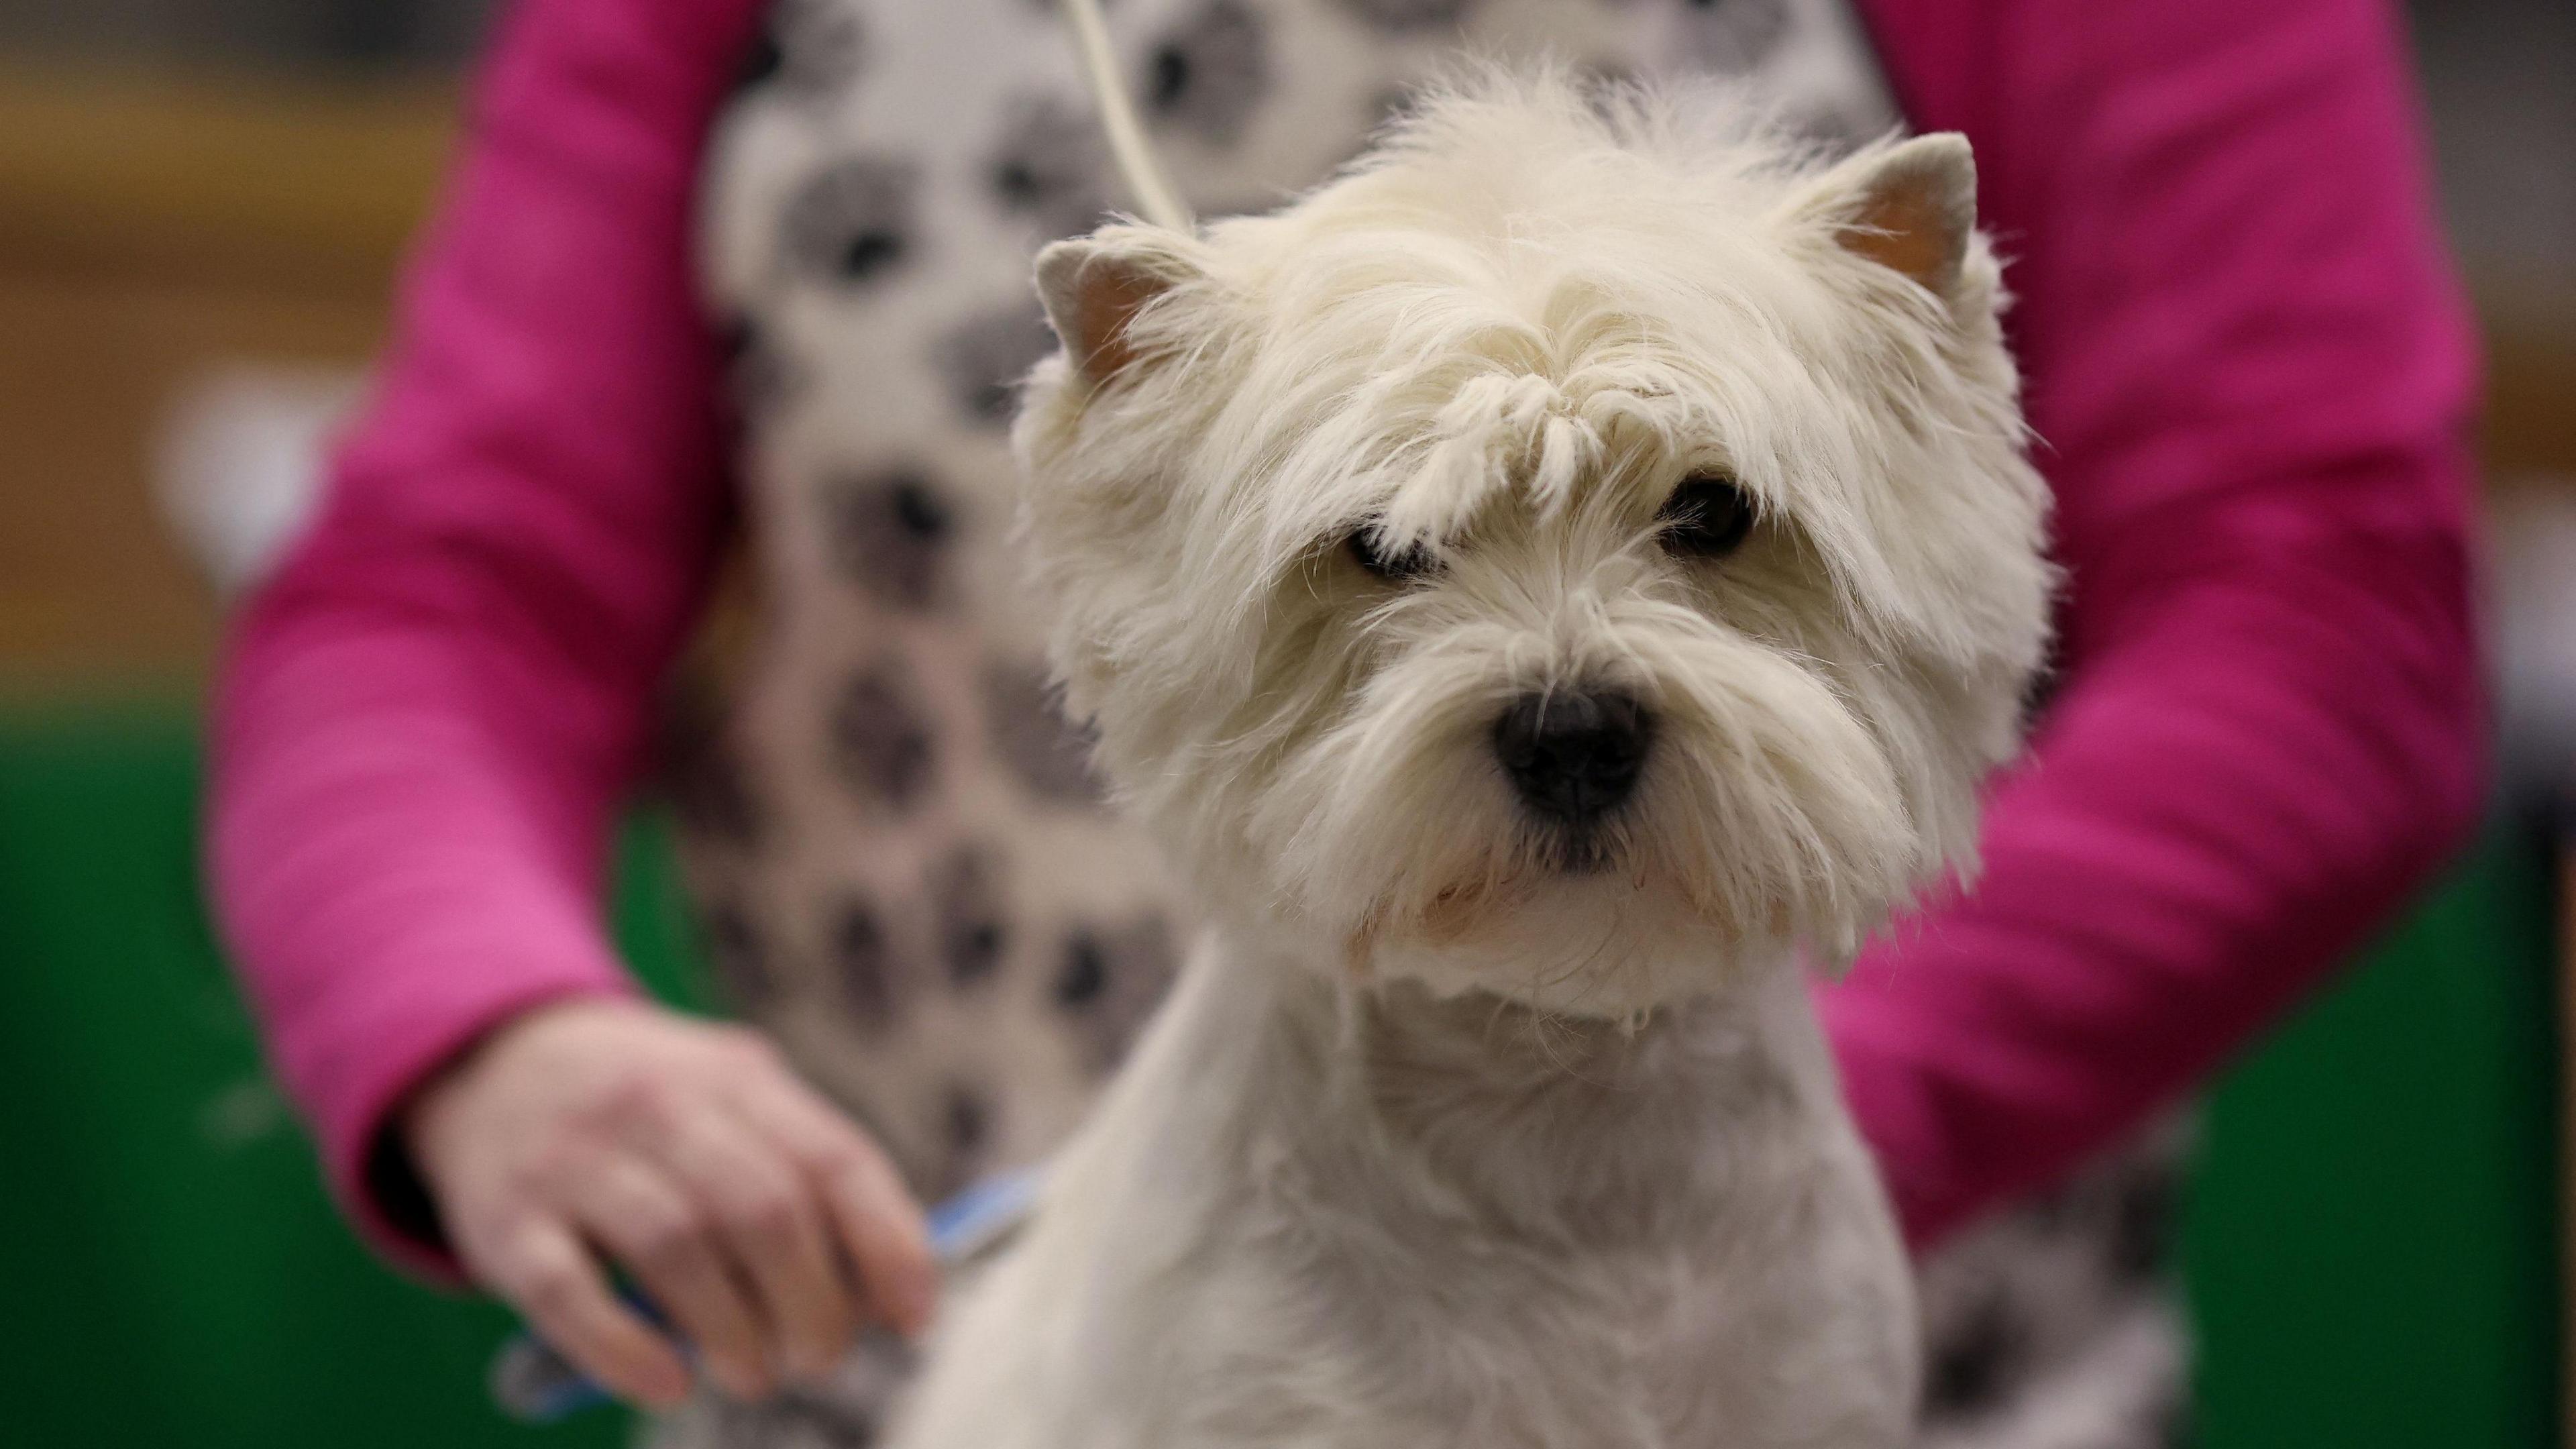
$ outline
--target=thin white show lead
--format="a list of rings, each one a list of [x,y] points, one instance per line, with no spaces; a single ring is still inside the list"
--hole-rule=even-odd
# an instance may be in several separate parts
[[[1080,58],[1100,112],[1100,118],[1115,161],[1145,220],[1177,232],[1194,230],[1193,218],[1158,164],[1123,81],[1097,0],[1061,0],[1061,7],[1074,33]]]

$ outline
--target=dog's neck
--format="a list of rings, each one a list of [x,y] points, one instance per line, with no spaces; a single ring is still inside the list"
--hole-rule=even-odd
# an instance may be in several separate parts
[[[1700,1211],[1740,1164],[1710,1159],[1707,1143],[1741,1150],[1778,1132],[1806,1131],[1812,1111],[1833,1111],[1834,1080],[1798,963],[1782,958],[1711,973],[1711,990],[1624,1023],[1546,1013],[1488,994],[1439,995],[1414,982],[1353,986],[1303,963],[1233,955],[1221,946],[1198,963],[1202,970],[1238,975],[1232,983],[1198,982],[1234,999],[1220,1037],[1248,1032],[1262,1061],[1250,1109],[1266,1120],[1257,1133],[1313,1171],[1341,1172],[1409,1187],[1418,1204],[1510,1235],[1651,1238],[1674,1226],[1666,1216]]]

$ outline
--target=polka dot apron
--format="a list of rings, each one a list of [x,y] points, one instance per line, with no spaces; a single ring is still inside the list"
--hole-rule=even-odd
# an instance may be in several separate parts
[[[705,296],[724,326],[743,423],[744,568],[671,705],[670,785],[708,952],[734,1005],[879,1136],[917,1190],[935,1199],[990,1171],[1043,1158],[1074,1125],[1175,972],[1188,926],[1149,851],[1102,805],[1082,737],[1059,717],[1006,541],[1013,483],[1005,439],[1014,381],[1053,346],[1028,280],[1035,249],[1127,205],[1053,0],[780,0],[710,143],[701,216]],[[1838,145],[1882,133],[1898,121],[1864,34],[1842,0],[1111,0],[1108,20],[1130,83],[1177,185],[1202,215],[1266,208],[1327,175],[1414,86],[1463,53],[1552,56],[1602,74],[1726,73],[1767,88],[1791,125]],[[1926,1267],[1930,1378],[1924,1445],[1986,1449],[2152,1449],[2179,1419],[2179,1339],[2157,1286],[2171,1172],[2157,1156],[2112,1162],[2047,1204],[1984,1230]],[[671,1449],[867,1445],[900,1364],[860,1353],[833,1384],[754,1407],[705,1400],[652,1431]]]

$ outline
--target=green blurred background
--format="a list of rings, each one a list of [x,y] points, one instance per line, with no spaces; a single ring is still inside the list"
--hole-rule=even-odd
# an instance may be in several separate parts
[[[628,1425],[611,1412],[540,1432],[502,1422],[481,1389],[505,1316],[404,1282],[366,1256],[322,1197],[309,1147],[271,1085],[208,932],[195,881],[198,709],[222,613],[205,571],[242,567],[243,545],[203,503],[207,458],[258,479],[300,458],[382,333],[387,278],[436,178],[455,117],[455,68],[484,21],[483,5],[425,0],[0,0],[0,736],[0,1446],[538,1446],[620,1442]],[[2499,590],[2511,769],[2481,845],[2343,979],[2225,1079],[2207,1111],[2183,1242],[2206,1449],[2520,1449],[2563,1442],[2560,839],[2549,825],[2576,685],[2576,509],[2576,7],[2563,0],[2453,0],[2413,11],[2445,202],[2486,326],[2496,405],[2484,440],[2507,586]],[[618,860],[618,936],[657,991],[702,1005],[662,829],[644,801]]]

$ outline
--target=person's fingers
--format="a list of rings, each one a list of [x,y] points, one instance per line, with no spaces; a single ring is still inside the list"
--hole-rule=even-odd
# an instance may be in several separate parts
[[[492,1235],[487,1243],[460,1232],[457,1249],[476,1280],[513,1305],[549,1345],[571,1361],[593,1380],[620,1398],[654,1407],[671,1409],[688,1398],[691,1374],[671,1342],[615,1297],[601,1268],[568,1225],[553,1219],[530,1217]]]
[[[698,1352],[710,1375],[728,1393],[743,1400],[764,1398],[775,1385],[763,1346],[759,1321],[744,1290],[729,1268],[712,1214],[658,1168],[636,1157],[614,1156],[595,1163],[569,1187],[578,1226],[608,1249]]]
[[[915,1335],[927,1326],[936,1302],[938,1281],[920,1208],[875,1143],[827,1103],[791,1079],[781,1077],[742,1089],[735,1101],[746,1120],[776,1141],[822,1190],[839,1242],[856,1268],[878,1313],[902,1332]]]
[[[652,1130],[650,1148],[662,1165],[713,1215],[714,1225],[735,1264],[757,1292],[765,1323],[772,1330],[778,1365],[794,1377],[819,1377],[835,1367],[855,1326],[854,1290],[840,1267],[822,1194],[770,1138],[724,1110],[709,1105],[675,1113]]]

